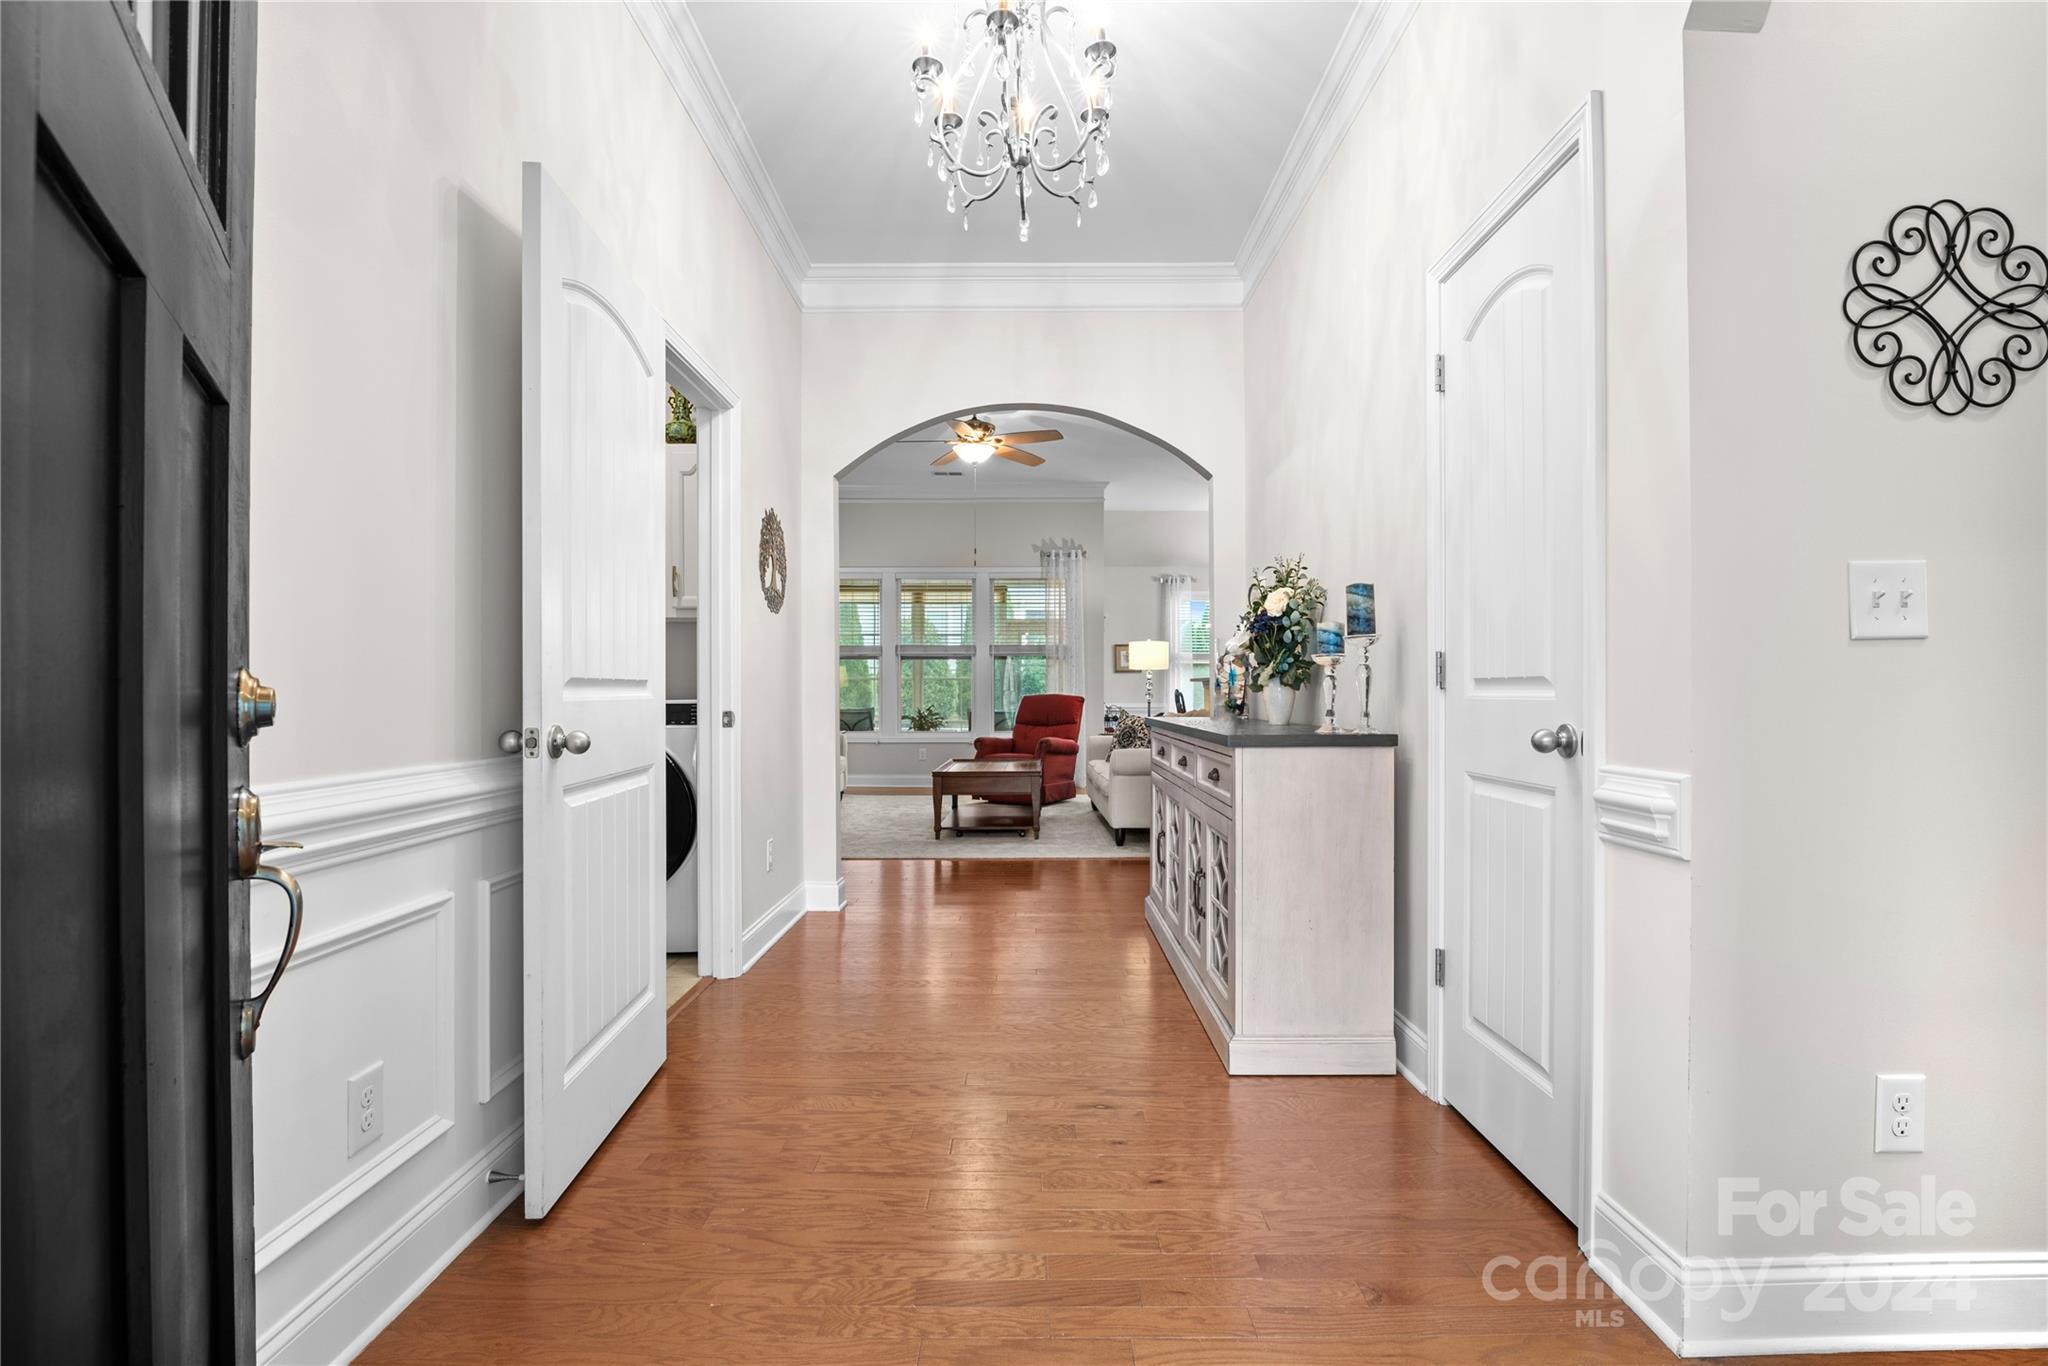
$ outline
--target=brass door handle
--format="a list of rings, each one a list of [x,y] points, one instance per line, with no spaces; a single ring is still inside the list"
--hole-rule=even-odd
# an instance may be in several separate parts
[[[263,683],[245,667],[238,668],[232,720],[232,726],[237,743],[245,747],[260,730],[274,724],[276,717],[276,690]]]
[[[252,1055],[262,1015],[296,949],[303,924],[304,899],[302,890],[292,874],[261,862],[264,851],[302,848],[297,841],[264,841],[261,837],[261,798],[246,787],[238,787],[231,796],[231,875],[238,880],[272,882],[287,894],[290,913],[285,941],[268,983],[257,995],[238,1001],[240,1055],[245,1058]]]
[[[579,730],[565,732],[559,724],[550,728],[547,743],[550,758],[560,758],[564,752],[579,755],[587,752],[591,746],[591,739],[587,733]]]

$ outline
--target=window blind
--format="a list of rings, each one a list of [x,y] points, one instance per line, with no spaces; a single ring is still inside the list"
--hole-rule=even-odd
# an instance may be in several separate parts
[[[839,644],[842,650],[880,650],[880,580],[843,580],[839,590]]]
[[[1041,578],[994,579],[991,586],[993,625],[992,643],[996,653],[1041,653],[1057,635],[1063,604],[1057,588]]]
[[[899,650],[941,654],[971,653],[974,647],[974,580],[902,580],[898,582],[899,612]]]

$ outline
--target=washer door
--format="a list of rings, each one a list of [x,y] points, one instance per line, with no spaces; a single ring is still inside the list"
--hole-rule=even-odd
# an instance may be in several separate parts
[[[693,849],[697,830],[697,812],[693,785],[672,755],[666,755],[667,773],[667,876],[673,878]]]

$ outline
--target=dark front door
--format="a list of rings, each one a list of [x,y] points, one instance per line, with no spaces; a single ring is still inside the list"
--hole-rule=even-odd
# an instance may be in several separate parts
[[[254,7],[201,0],[0,4],[0,1068],[5,1070],[0,1122],[0,1348],[9,1361],[231,1362],[254,1356],[249,1061],[241,1055],[239,999],[249,995],[248,884],[230,878],[230,795],[247,775],[230,699],[246,641],[246,480]]]

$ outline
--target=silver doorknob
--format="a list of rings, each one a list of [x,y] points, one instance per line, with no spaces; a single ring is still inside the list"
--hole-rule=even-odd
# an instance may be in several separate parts
[[[515,755],[521,752],[524,746],[523,736],[521,730],[514,728],[502,732],[497,741],[498,748],[504,753],[510,755]]]
[[[1536,751],[1547,754],[1554,752],[1567,759],[1574,757],[1579,751],[1583,742],[1582,734],[1568,723],[1561,723],[1554,729],[1539,729],[1531,735],[1530,743]]]
[[[565,732],[559,724],[549,730],[547,745],[550,758],[559,758],[564,752],[581,755],[591,748],[591,739],[587,733],[579,730]]]

